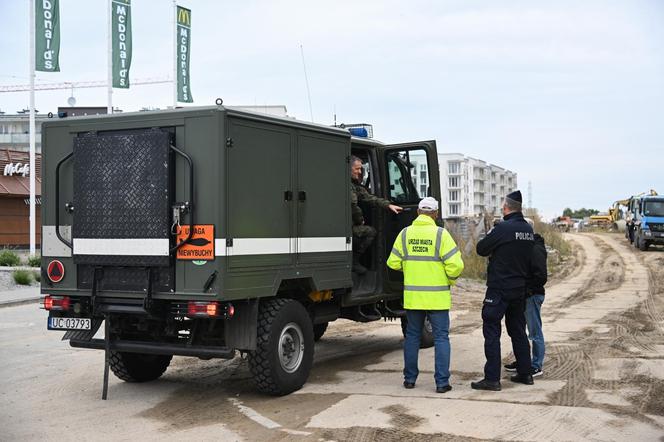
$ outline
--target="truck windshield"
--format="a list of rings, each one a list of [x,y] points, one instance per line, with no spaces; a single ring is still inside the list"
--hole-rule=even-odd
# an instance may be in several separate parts
[[[664,199],[662,200],[646,201],[644,207],[644,215],[647,216],[660,217],[664,217]]]

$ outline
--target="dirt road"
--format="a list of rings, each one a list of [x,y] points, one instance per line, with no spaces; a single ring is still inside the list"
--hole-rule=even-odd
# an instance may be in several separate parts
[[[0,309],[0,424],[5,439],[102,439],[293,440],[537,440],[664,440],[664,250],[636,251],[620,235],[569,235],[577,250],[573,272],[548,287],[543,313],[547,350],[543,376],[532,387],[503,381],[503,392],[481,392],[470,389],[469,381],[480,378],[483,362],[480,310],[484,290],[479,284],[466,282],[456,291],[452,317],[452,391],[444,395],[434,393],[432,349],[420,352],[421,375],[414,391],[401,388],[402,375],[401,331],[398,322],[359,324],[336,321],[317,345],[315,365],[307,385],[300,391],[284,398],[268,398],[254,393],[246,363],[243,359],[226,362],[176,358],[162,379],[148,384],[128,384],[111,377],[108,402],[100,400],[103,353],[69,348],[55,332],[45,331],[45,314],[31,305]],[[503,339],[503,354],[508,357],[509,342]]]

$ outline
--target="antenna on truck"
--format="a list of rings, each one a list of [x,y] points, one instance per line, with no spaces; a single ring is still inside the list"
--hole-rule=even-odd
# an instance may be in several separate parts
[[[302,44],[300,44],[301,55],[303,66],[305,81],[307,93],[309,108],[310,112],[311,122],[315,122],[314,121],[311,98],[309,85],[306,67],[304,53]]]

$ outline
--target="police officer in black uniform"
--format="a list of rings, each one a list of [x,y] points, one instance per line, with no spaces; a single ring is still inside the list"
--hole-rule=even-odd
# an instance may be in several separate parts
[[[530,349],[526,333],[525,306],[526,282],[529,273],[534,237],[533,229],[524,218],[521,211],[522,203],[522,194],[518,190],[507,195],[503,204],[503,222],[498,223],[485,237],[477,243],[476,250],[479,256],[489,256],[487,288],[482,311],[485,358],[484,379],[470,384],[473,389],[483,390],[500,391],[501,357],[500,343],[501,321],[505,315],[506,329],[512,341],[513,350],[517,363],[517,374],[511,377],[511,381],[532,385],[531,362]]]

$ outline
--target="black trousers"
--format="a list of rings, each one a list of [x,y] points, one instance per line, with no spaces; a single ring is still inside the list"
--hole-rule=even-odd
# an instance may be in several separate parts
[[[485,378],[490,381],[499,381],[501,372],[501,351],[500,347],[501,323],[503,316],[505,316],[506,329],[511,339],[513,351],[517,362],[517,373],[522,374],[531,374],[531,360],[529,344],[526,333],[525,306],[525,288],[505,290],[488,288],[485,297],[482,311],[484,343],[486,362],[484,370]]]
[[[353,251],[359,255],[362,255],[371,245],[375,238],[377,234],[376,229],[371,226],[367,225],[355,225],[352,227],[353,241]]]

